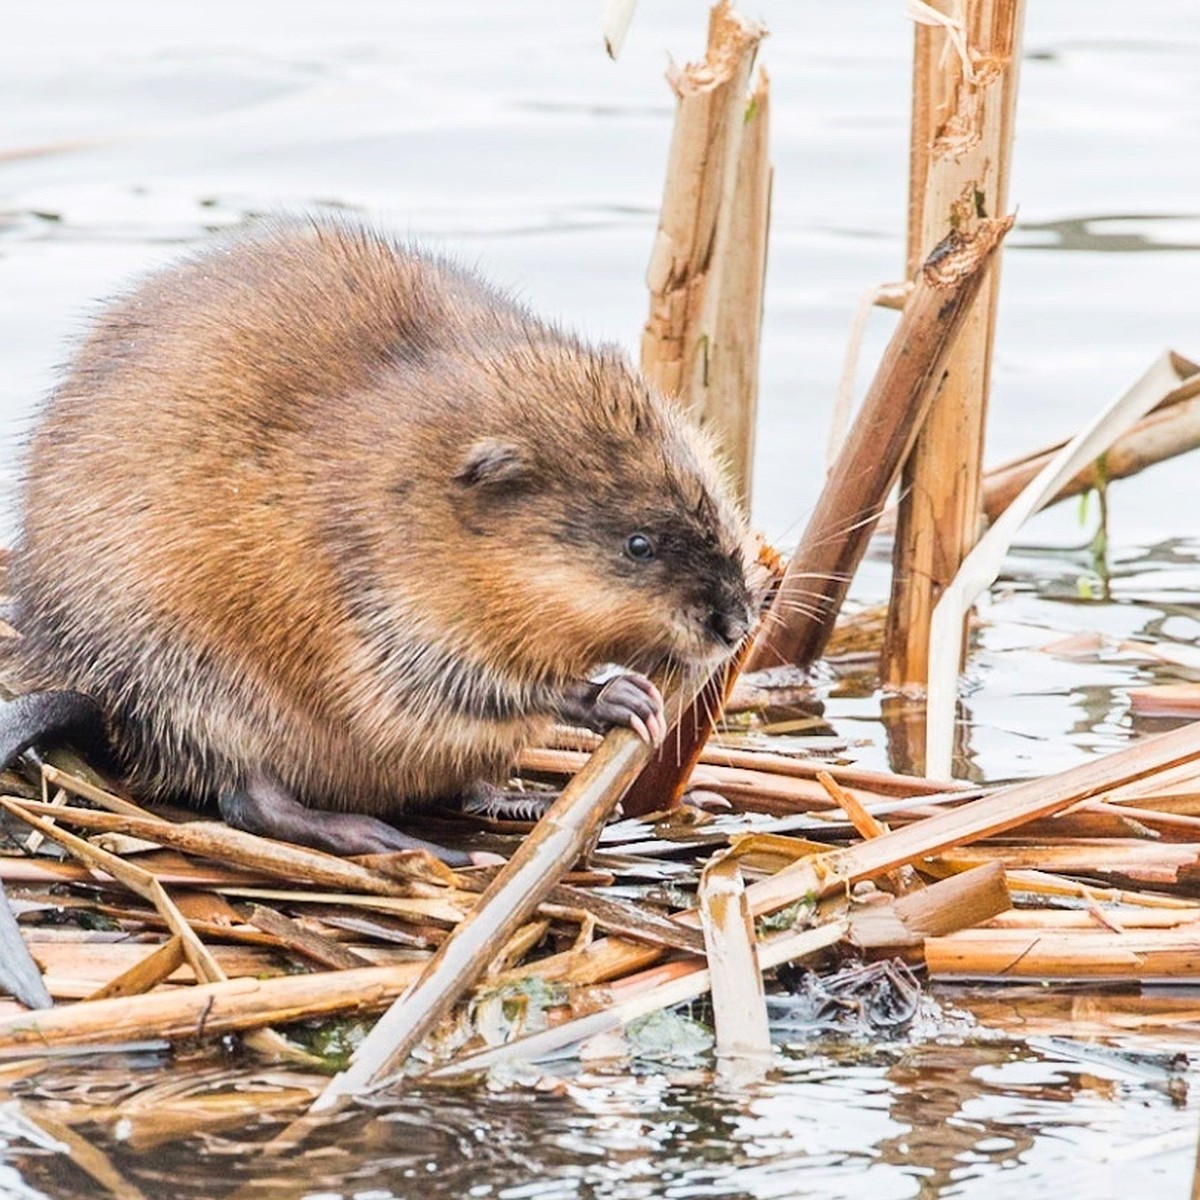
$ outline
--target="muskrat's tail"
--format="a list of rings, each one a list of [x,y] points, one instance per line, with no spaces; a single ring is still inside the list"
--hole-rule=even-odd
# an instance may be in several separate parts
[[[85,753],[107,755],[108,743],[103,714],[94,701],[80,693],[65,691],[46,691],[21,696],[0,707],[0,769],[6,769],[23,753],[33,746],[68,742]],[[49,1008],[54,1004],[40,973],[21,935],[14,915],[0,883],[0,987],[31,1008]]]

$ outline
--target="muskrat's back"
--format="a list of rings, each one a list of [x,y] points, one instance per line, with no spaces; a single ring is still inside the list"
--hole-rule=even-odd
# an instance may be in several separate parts
[[[153,277],[103,315],[47,409],[31,443],[14,577],[28,682],[85,691],[108,713],[122,764],[142,793],[210,799],[264,770],[311,806],[385,813],[503,775],[520,745],[550,719],[563,686],[603,660],[644,666],[666,653],[694,666],[714,662],[745,629],[746,600],[740,553],[742,527],[704,446],[673,409],[655,400],[614,349],[592,349],[546,325],[465,271],[350,225],[312,223],[281,226]],[[653,546],[649,560],[630,554],[634,534]]]

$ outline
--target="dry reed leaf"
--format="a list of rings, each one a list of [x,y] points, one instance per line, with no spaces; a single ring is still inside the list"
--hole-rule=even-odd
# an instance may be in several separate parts
[[[1086,464],[1097,458],[1115,439],[1180,384],[1178,360],[1165,351],[1130,388],[1067,443],[1008,507],[969,553],[934,608],[930,626],[925,770],[934,775],[952,776],[954,728],[960,646],[959,632],[967,611],[977,596],[995,580],[1017,530]]]
[[[252,904],[246,919],[252,924],[278,938],[282,946],[330,969],[351,969],[371,965],[361,955],[265,906]]]
[[[607,932],[669,949],[696,954],[704,953],[704,943],[702,935],[662,916],[649,908],[607,897],[595,895],[584,889],[559,885],[550,892],[550,900],[555,904],[571,907],[587,914],[596,924]]]
[[[637,0],[606,0],[602,21],[603,38],[606,52],[614,61],[618,56],[622,47],[636,8]]]
[[[1164,398],[1160,404],[1113,443],[1105,453],[1102,466],[1097,463],[1089,464],[1062,487],[1048,503],[1053,504],[1115,480],[1131,476],[1151,465],[1200,447],[1200,366],[1175,353],[1173,357],[1182,383]],[[1004,464],[987,472],[983,480],[982,505],[989,523],[994,522],[1018,493],[1062,446],[1061,442],[1045,449]]]
[[[230,886],[217,889],[224,895],[243,899],[272,901],[295,905],[311,904],[344,906],[391,914],[418,923],[436,923],[452,927],[458,925],[477,902],[478,897],[466,892],[454,893],[442,898],[398,897],[358,894],[347,892],[336,893],[252,887]]]

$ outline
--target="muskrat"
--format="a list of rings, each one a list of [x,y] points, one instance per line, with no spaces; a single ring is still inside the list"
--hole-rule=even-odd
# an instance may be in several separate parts
[[[349,854],[426,845],[386,823],[401,814],[503,784],[520,748],[559,718],[600,730],[626,723],[654,742],[664,735],[661,696],[641,673],[665,658],[692,670],[715,667],[746,634],[751,613],[743,559],[744,525],[709,446],[674,405],[655,396],[614,346],[593,347],[545,322],[465,269],[350,222],[279,223],[156,274],[104,312],[42,414],[29,451],[12,577],[21,674],[26,685],[84,694],[102,711],[119,768],[136,796],[218,805],[226,820],[243,828]],[[604,662],[633,669],[601,688],[587,674]],[[61,714],[87,702],[56,691],[46,701]]]

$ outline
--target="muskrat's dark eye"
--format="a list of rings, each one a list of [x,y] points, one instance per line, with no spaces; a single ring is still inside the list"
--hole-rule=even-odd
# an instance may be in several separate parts
[[[645,562],[655,558],[655,548],[653,543],[647,535],[639,532],[630,535],[625,542],[624,549],[627,556],[637,562]]]

